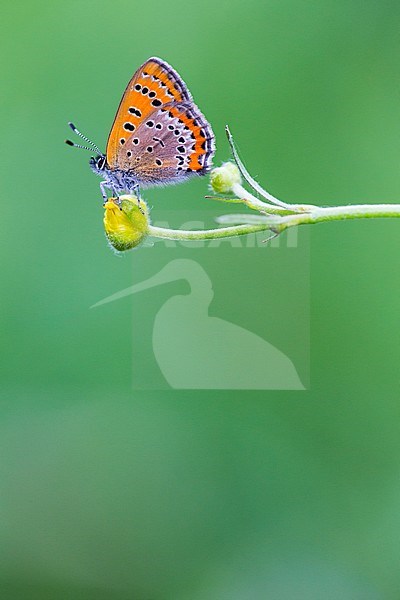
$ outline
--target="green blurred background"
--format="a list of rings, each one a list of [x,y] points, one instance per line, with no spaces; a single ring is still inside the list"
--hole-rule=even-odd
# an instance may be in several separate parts
[[[99,180],[89,172],[86,153],[63,146],[70,118],[103,147],[122,91],[135,68],[151,55],[161,55],[181,73],[216,132],[218,162],[230,156],[222,129],[229,122],[250,170],[273,193],[287,201],[332,204],[399,201],[399,2],[384,0],[270,0],[181,2],[13,1],[2,6],[1,60],[3,77],[1,147],[3,200],[1,214],[2,275],[1,544],[1,597],[7,600],[87,600],[398,599],[400,595],[400,546],[399,269],[399,223],[390,220],[327,224],[311,227],[311,384],[308,392],[133,391],[130,357],[132,350],[132,309],[128,300],[107,311],[88,311],[90,304],[129,285],[139,263],[153,273],[157,267],[150,248],[118,258],[108,248],[103,235]],[[153,208],[196,211],[207,185],[199,179],[183,186],[148,192]],[[142,312],[163,302],[180,284],[143,297]],[[257,263],[254,282],[263,276]],[[285,320],[284,306],[277,319]]]

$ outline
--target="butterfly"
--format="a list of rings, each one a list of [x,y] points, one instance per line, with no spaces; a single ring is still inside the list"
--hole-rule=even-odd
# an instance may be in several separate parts
[[[104,200],[108,199],[104,188],[109,188],[117,196],[124,192],[137,194],[140,187],[146,187],[171,184],[182,182],[195,175],[204,175],[209,171],[215,150],[215,139],[211,126],[194,102],[186,85],[177,72],[167,62],[152,56],[134,74],[127,86],[120,102],[108,139],[105,154],[70,122],[71,129],[89,144],[91,148],[66,140],[67,144],[93,151],[94,148],[98,154],[90,159],[90,168],[103,179],[100,185]]]

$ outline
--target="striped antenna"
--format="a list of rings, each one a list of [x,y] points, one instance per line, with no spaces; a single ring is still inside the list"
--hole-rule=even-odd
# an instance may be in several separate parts
[[[97,154],[103,155],[103,154],[96,144],[93,142],[86,136],[79,131],[72,122],[69,122],[68,124],[74,133],[84,140],[85,141],[94,149],[99,153]],[[91,148],[71,142],[70,140],[66,140],[65,142],[69,145],[75,147],[90,150],[91,152]]]
[[[76,148],[85,149],[91,152],[93,152],[93,148],[89,147],[74,143],[74,142],[66,138],[65,143],[71,146]]]

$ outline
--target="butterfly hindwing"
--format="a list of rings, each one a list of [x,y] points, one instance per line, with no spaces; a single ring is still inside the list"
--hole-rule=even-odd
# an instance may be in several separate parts
[[[142,186],[172,183],[180,181],[195,174],[205,174],[209,168],[214,150],[214,138],[211,128],[199,110],[192,102],[188,103],[171,102],[153,111],[137,128],[123,146],[119,154],[119,162],[121,170],[133,172],[135,177]]]

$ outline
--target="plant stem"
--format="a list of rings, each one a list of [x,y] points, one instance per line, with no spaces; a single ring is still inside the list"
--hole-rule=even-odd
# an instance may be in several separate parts
[[[262,223],[260,224],[246,224],[227,227],[204,230],[178,230],[153,226],[151,225],[148,226],[148,235],[159,238],[177,240],[198,240],[223,238],[242,235],[271,229],[271,223]]]
[[[290,227],[332,221],[366,218],[400,218],[400,204],[380,204],[375,205],[356,205],[332,207],[314,207],[310,212],[283,216],[275,215],[254,217],[249,214],[249,221],[258,218],[258,222],[204,230],[187,230],[163,228],[149,225],[148,234],[154,237],[175,240],[202,240],[231,237],[268,230],[279,233]],[[226,215],[219,218],[221,222],[238,218],[243,219],[246,215]]]
[[[250,193],[239,183],[235,183],[232,187],[232,192],[241,199],[241,201],[253,210],[257,210],[263,212],[267,212],[270,214],[287,214],[291,212],[296,212],[292,209],[285,208],[264,202],[254,196]]]
[[[355,205],[331,207],[316,207],[306,213],[284,216],[274,219],[273,226],[276,230],[282,231],[287,228],[293,226],[331,221],[366,218],[400,218],[400,204],[377,204],[373,205]],[[271,223],[271,219],[267,220]]]
[[[307,224],[339,220],[370,218],[400,218],[400,204],[373,204],[326,207],[321,207],[314,205],[302,205],[285,203],[273,196],[258,184],[247,171],[238,155],[232,135],[227,126],[226,131],[236,165],[243,178],[253,190],[265,199],[261,200],[244,188],[241,184],[236,182],[231,185],[231,192],[238,197],[234,202],[241,202],[253,210],[261,213],[256,218],[253,214],[250,218],[245,215],[225,215],[217,218],[218,222],[227,224],[236,223],[247,223],[246,218],[254,224],[259,223],[269,224],[270,230],[278,234],[289,227]]]

